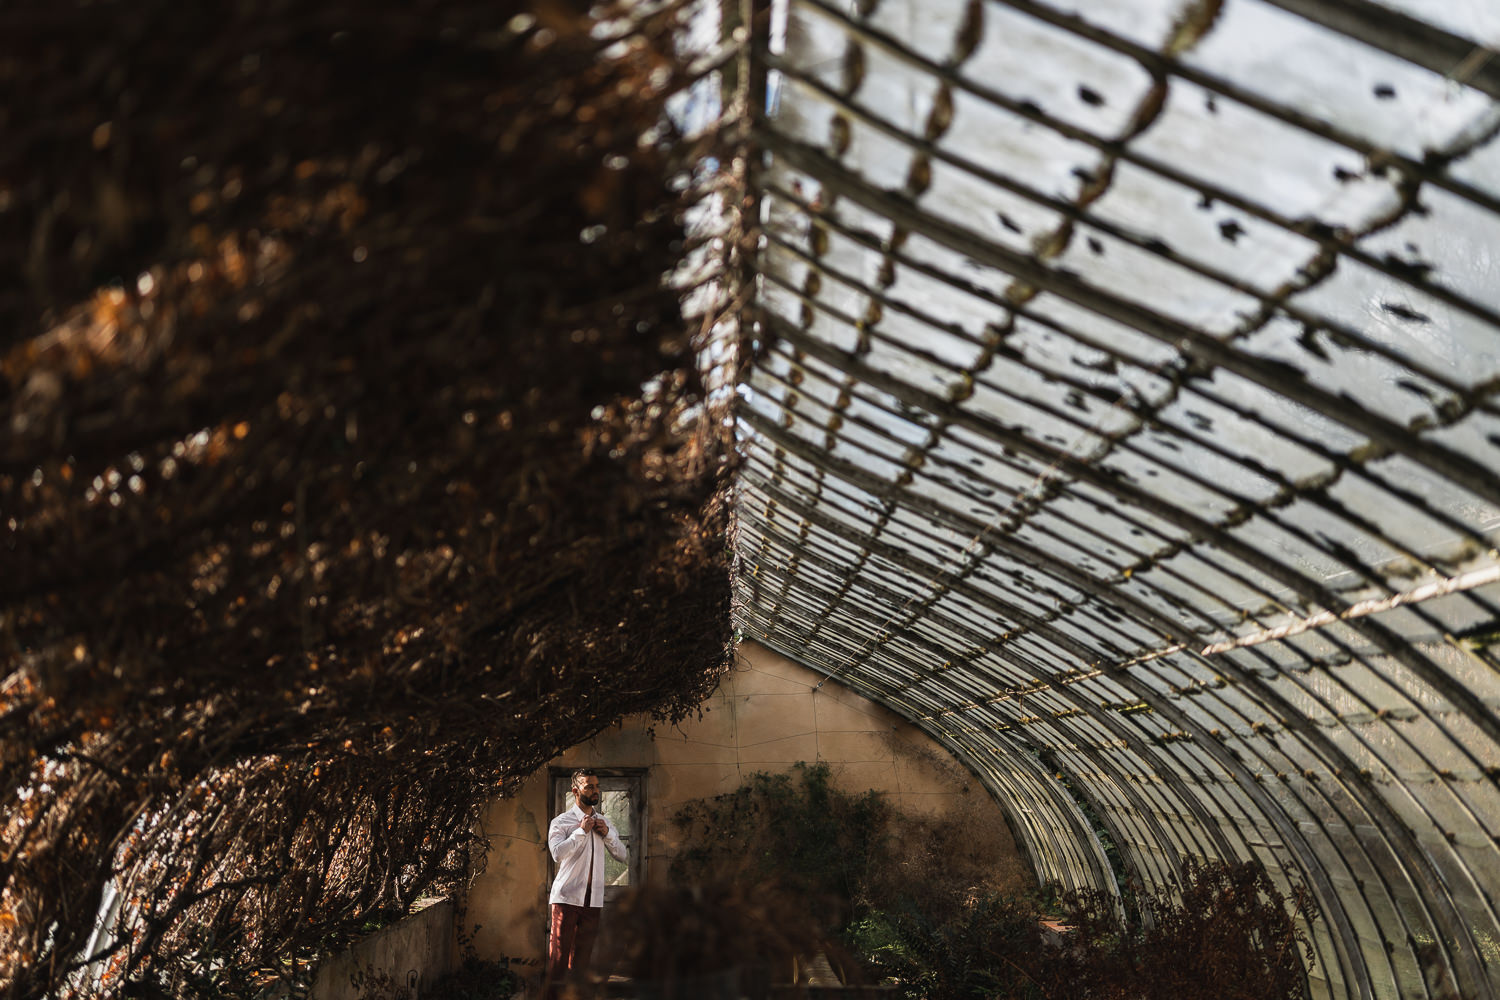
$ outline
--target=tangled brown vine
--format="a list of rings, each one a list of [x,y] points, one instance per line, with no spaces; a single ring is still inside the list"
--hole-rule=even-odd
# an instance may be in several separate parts
[[[680,51],[683,10],[590,12],[569,0],[237,0],[231,4],[25,2],[0,10],[0,624],[0,996],[251,994],[273,977],[303,982],[308,957],[472,873],[476,809],[559,751],[631,711],[681,717],[729,665],[728,431],[702,360],[714,317],[683,315],[683,291],[661,279],[693,256],[683,217],[702,155],[731,161],[718,134],[686,140],[664,109],[690,83]]]

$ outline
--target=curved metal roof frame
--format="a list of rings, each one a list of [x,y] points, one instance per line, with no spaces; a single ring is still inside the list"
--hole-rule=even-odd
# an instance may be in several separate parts
[[[1072,10],[1029,0],[777,0],[753,50],[772,97],[754,127],[764,158],[752,178],[763,211],[758,301],[766,349],[741,394],[740,619],[746,634],[885,704],[932,734],[978,774],[1003,806],[1040,876],[1071,886],[1114,887],[1116,874],[1094,830],[1106,829],[1125,873],[1148,885],[1172,886],[1186,858],[1259,859],[1284,883],[1306,883],[1316,895],[1314,990],[1325,996],[1500,998],[1500,330],[1500,8],[1424,0],[1124,0]]]

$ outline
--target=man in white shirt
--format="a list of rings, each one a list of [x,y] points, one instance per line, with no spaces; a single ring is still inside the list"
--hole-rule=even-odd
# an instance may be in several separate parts
[[[604,901],[605,851],[623,863],[628,859],[626,849],[608,820],[594,808],[600,803],[599,781],[593,770],[582,769],[573,773],[571,789],[576,804],[549,823],[548,847],[559,868],[550,893],[551,926],[547,975],[550,991],[555,991],[564,977],[588,967]]]

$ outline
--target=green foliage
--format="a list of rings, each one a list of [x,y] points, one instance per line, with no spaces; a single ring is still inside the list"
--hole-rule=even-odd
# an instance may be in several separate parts
[[[1306,982],[1301,957],[1312,963],[1314,955],[1300,922],[1315,919],[1315,907],[1304,887],[1283,894],[1260,865],[1184,864],[1180,892],[1132,891],[1136,905],[1124,916],[1115,896],[1100,892],[1059,892],[1055,886],[1018,892],[993,878],[996,858],[979,836],[998,819],[990,809],[937,821],[898,813],[873,792],[854,795],[833,788],[828,766],[799,764],[790,775],[755,774],[736,792],[688,804],[673,818],[686,843],[673,865],[673,878],[686,885],[730,878],[748,886],[774,885],[798,901],[876,975],[892,982],[905,1000],[1305,1000]],[[1054,930],[1041,922],[1045,916],[1060,917],[1067,930]]]
[[[1089,989],[1076,996],[1152,1000],[1260,1000],[1265,997],[1298,1000],[1307,994],[1299,948],[1311,964],[1314,959],[1310,943],[1295,921],[1299,914],[1310,921],[1316,908],[1305,887],[1294,887],[1289,898],[1280,891],[1260,864],[1248,863],[1237,865],[1205,864],[1190,860],[1184,867],[1181,892],[1170,895],[1141,894],[1142,920],[1122,926],[1111,903],[1099,894],[1073,896],[1068,901],[1068,920],[1075,926],[1072,945],[1064,955],[1062,976]]]
[[[478,959],[470,953],[459,969],[435,983],[424,995],[434,1000],[507,1000],[517,994],[522,984],[522,977],[512,968],[509,961],[489,961]]]
[[[916,894],[904,898],[898,909],[869,912],[849,926],[848,943],[877,973],[897,983],[902,996],[932,1000],[990,1000],[996,996],[1021,1000],[1039,1000],[1047,996],[1017,959],[1031,956],[1039,948],[1041,935],[1034,899],[992,893],[973,900],[949,919],[935,921]]]
[[[834,787],[827,764],[797,763],[790,774],[755,773],[736,791],[687,804],[672,819],[684,834],[686,846],[672,862],[672,879],[690,885],[734,879],[773,884],[803,900],[828,928],[842,927],[875,867],[889,859],[884,844],[892,810],[875,791],[853,796]]]
[[[1016,896],[989,894],[969,900],[955,912],[946,901],[931,899],[917,885],[892,909],[867,912],[850,926],[849,943],[880,974],[897,983],[901,996],[918,1000],[1303,1000],[1307,989],[1298,947],[1313,961],[1310,944],[1295,922],[1299,913],[1310,920],[1313,906],[1304,888],[1295,888],[1288,900],[1258,864],[1210,865],[1187,863],[1180,894],[1138,894],[1143,918],[1126,923],[1111,895],[1097,892],[1061,894],[1049,908],[1040,895]],[[1040,922],[1045,909],[1061,910],[1068,931],[1054,932]]]

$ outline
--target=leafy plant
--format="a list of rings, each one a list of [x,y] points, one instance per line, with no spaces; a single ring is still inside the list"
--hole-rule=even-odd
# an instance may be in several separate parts
[[[1050,908],[1042,894],[1015,895],[989,894],[969,899],[955,909],[951,900],[934,899],[914,885],[894,909],[868,911],[849,928],[852,948],[912,1000],[1252,1000],[1301,1000],[1307,992],[1299,950],[1312,962],[1312,949],[1296,918],[1312,919],[1313,905],[1305,889],[1296,887],[1285,897],[1258,864],[1227,865],[1187,863],[1180,893],[1138,893],[1143,918],[1124,921],[1112,895],[1100,892],[1077,892],[1058,895]],[[1069,930],[1057,935],[1040,922],[1048,909],[1059,909]]]
[[[736,791],[685,805],[671,820],[684,833],[685,847],[672,861],[671,879],[685,885],[735,880],[774,885],[802,900],[827,928],[839,928],[847,921],[874,868],[888,861],[887,834],[892,809],[876,792],[850,796],[834,787],[828,765],[797,763],[790,774],[755,773]]]
[[[1076,894],[1068,900],[1068,918],[1075,926],[1073,945],[1061,955],[1056,980],[1084,985],[1093,992],[1074,994],[1131,1000],[1258,1000],[1265,998],[1303,998],[1307,992],[1300,952],[1313,963],[1312,947],[1296,919],[1312,920],[1317,908],[1304,886],[1293,887],[1289,897],[1280,891],[1262,866],[1254,863],[1231,865],[1187,861],[1179,894],[1141,894],[1142,919],[1125,926],[1118,918],[1112,904],[1100,894]]]
[[[1114,894],[1025,887],[1014,877],[997,877],[995,852],[981,844],[985,827],[998,821],[993,812],[975,809],[938,819],[903,815],[875,793],[849,794],[834,787],[828,766],[800,764],[788,775],[755,774],[736,792],[688,804],[674,819],[686,842],[673,867],[673,878],[687,884],[710,875],[781,887],[791,898],[813,901],[807,909],[877,976],[885,978],[910,1000],[1303,1000],[1307,985],[1301,959],[1314,960],[1303,926],[1317,916],[1310,894],[1301,886],[1284,895],[1259,864],[1184,864],[1179,891],[1131,890],[1136,905],[1123,913]],[[1059,932],[1041,923],[1045,915],[1058,917],[1071,929]]]
[[[522,984],[522,977],[513,969],[511,960],[489,961],[480,959],[471,954],[465,958],[459,969],[434,983],[424,994],[432,1000],[507,1000],[517,994]]]
[[[1026,966],[1025,957],[1037,954],[1042,937],[1034,898],[990,893],[970,901],[945,919],[936,919],[915,895],[905,897],[898,909],[869,912],[849,927],[848,942],[879,974],[897,983],[902,996],[932,1000],[986,1000],[1001,996],[1018,1000],[1048,997]]]

